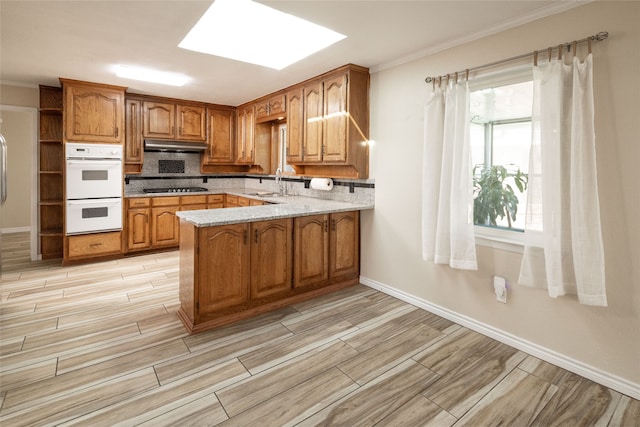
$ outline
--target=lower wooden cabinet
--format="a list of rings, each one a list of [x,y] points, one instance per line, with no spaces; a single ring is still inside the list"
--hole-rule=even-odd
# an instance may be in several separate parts
[[[102,256],[113,255],[119,255],[122,251],[121,245],[122,234],[119,230],[115,232],[98,233],[68,236],[67,241],[68,248],[66,261],[70,261]]]
[[[198,332],[330,292],[358,283],[359,267],[359,212],[354,211],[327,215],[320,215],[199,228],[185,221],[180,224],[180,307],[178,315],[190,333]]]
[[[201,229],[198,238],[198,261],[196,269],[198,273],[197,286],[198,317],[205,316],[209,313],[228,307],[237,305],[247,302],[250,296],[250,265],[249,224],[245,223]]]
[[[295,229],[294,238],[295,253],[294,264],[294,287],[316,286],[326,282],[334,282],[343,277],[357,277],[359,273],[359,211],[354,211],[344,212],[295,218],[294,225]]]
[[[291,241],[293,222],[292,218],[251,223],[251,298],[261,298],[290,290],[292,285],[292,246]]]
[[[340,277],[351,277],[359,275],[359,234],[360,230],[359,223],[359,211],[351,211],[347,212],[333,213],[330,215],[329,258],[329,276],[331,280],[339,280]]]
[[[294,287],[299,288],[319,284],[327,281],[329,277],[329,237],[328,228],[329,214],[324,214],[294,218],[294,225],[295,229],[294,238],[295,253],[294,268]]]
[[[127,246],[128,250],[134,250],[147,249],[151,247],[150,224],[151,211],[150,208],[136,208],[127,210]]]
[[[179,221],[175,213],[179,210],[179,206],[162,206],[160,207],[153,207],[151,210],[151,243],[153,247],[170,246],[177,246],[179,243]]]

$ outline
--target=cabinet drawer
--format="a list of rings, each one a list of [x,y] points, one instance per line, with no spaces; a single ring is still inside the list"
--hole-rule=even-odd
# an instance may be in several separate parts
[[[251,199],[242,197],[240,197],[239,196],[238,201],[239,206],[244,207],[250,206]]]
[[[227,194],[226,193],[225,200],[225,207],[238,207],[239,205],[239,197],[235,195]]]
[[[128,208],[132,208],[149,207],[150,205],[150,199],[148,198],[129,198],[131,199],[127,199],[128,207]]]
[[[181,196],[181,204],[183,205],[198,204],[206,204],[207,202],[207,195],[195,195],[191,196]]]
[[[68,248],[69,258],[91,257],[92,256],[113,253],[121,253],[121,232],[111,232],[109,233],[101,233],[73,236],[68,236]]]
[[[176,196],[177,197],[156,197],[152,198],[152,206],[178,206],[180,203],[180,197]]]
[[[213,204],[218,203],[224,203],[224,199],[225,195],[223,194],[217,194],[213,195],[208,195],[207,198],[207,203]]]

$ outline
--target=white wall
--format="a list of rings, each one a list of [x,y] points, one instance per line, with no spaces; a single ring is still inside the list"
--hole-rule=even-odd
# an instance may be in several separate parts
[[[442,308],[518,339],[585,370],[609,377],[640,395],[640,189],[640,79],[640,2],[598,1],[417,60],[372,74],[371,85],[371,137],[377,142],[371,153],[371,177],[376,181],[376,209],[362,214],[362,275],[364,280],[385,285],[419,300]],[[521,254],[478,246],[479,271],[470,272],[458,271],[421,260],[421,228],[420,221],[423,120],[423,105],[431,88],[423,82],[425,77],[453,72],[589,36],[607,30],[611,38],[594,46],[598,178],[606,262],[608,308],[596,308],[579,305],[575,297],[549,298],[545,291],[514,285],[507,305],[497,302],[491,286],[492,275],[506,276],[512,284],[517,281]]]

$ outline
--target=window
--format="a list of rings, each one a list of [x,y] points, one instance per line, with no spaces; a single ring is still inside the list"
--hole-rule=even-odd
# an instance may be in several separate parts
[[[508,76],[475,82],[471,85],[470,106],[471,115],[470,132],[470,141],[474,180],[474,222],[476,226],[476,236],[497,240],[505,240],[513,243],[519,240],[515,235],[524,230],[526,206],[529,153],[531,138],[531,119],[533,86],[530,71],[512,73]]]

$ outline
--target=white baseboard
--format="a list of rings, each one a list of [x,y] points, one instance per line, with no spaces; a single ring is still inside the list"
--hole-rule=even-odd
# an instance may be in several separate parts
[[[474,319],[437,305],[366,277],[360,275],[360,283],[392,296],[482,334],[550,363],[598,383],[631,397],[640,400],[640,385],[588,365],[559,353],[478,321]]]
[[[4,228],[0,229],[0,234],[9,234],[23,232],[28,232],[32,231],[30,225],[25,227],[24,227]]]

